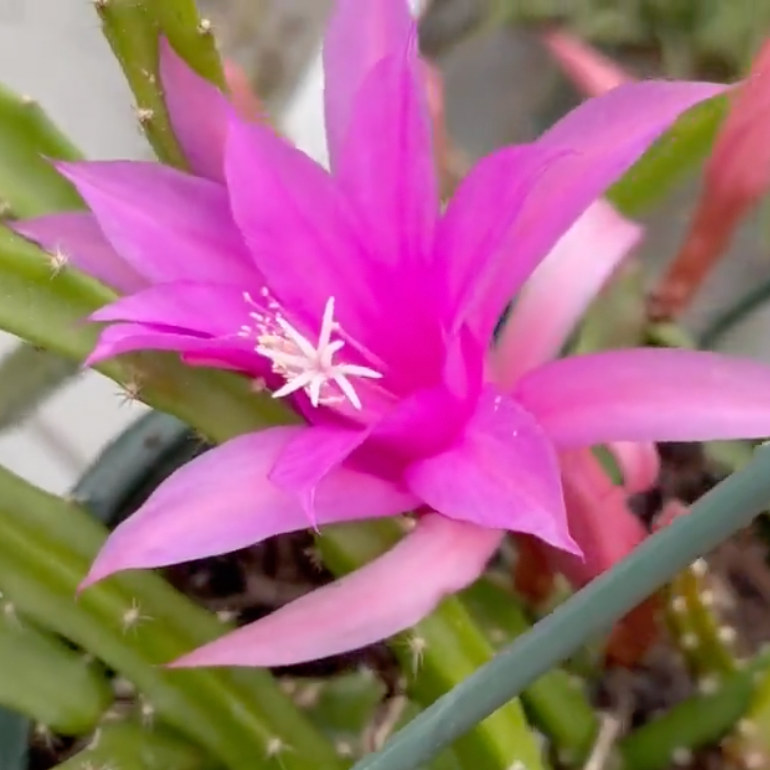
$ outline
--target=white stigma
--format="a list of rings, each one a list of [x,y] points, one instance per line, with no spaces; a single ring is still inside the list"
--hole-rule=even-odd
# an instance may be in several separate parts
[[[381,373],[367,367],[352,364],[334,363],[334,357],[345,345],[344,341],[331,339],[332,333],[339,327],[334,319],[334,298],[330,297],[326,304],[317,345],[312,343],[280,315],[275,314],[274,321],[277,328],[272,331],[266,329],[257,338],[256,352],[272,361],[274,370],[286,379],[286,384],[272,394],[274,398],[280,398],[300,390],[307,392],[314,407],[332,399],[324,397],[323,390],[332,382],[357,410],[362,408],[361,402],[350,381],[354,377],[377,379],[382,377]],[[262,325],[265,316],[253,313],[252,317]],[[250,297],[245,295],[246,300],[250,302]]]

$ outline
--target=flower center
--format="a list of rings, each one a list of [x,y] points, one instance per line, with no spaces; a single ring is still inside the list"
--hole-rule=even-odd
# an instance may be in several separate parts
[[[267,310],[253,300],[248,291],[243,294],[245,300],[253,309],[249,314],[255,326],[243,326],[238,336],[251,337],[256,333],[256,352],[270,360],[273,371],[287,380],[285,385],[273,393],[273,398],[280,398],[303,389],[308,395],[313,406],[332,404],[346,399],[359,411],[363,406],[349,378],[357,377],[379,379],[382,374],[370,368],[353,364],[335,363],[335,355],[346,345],[342,339],[332,340],[332,334],[339,331],[339,326],[334,319],[334,298],[330,297],[326,304],[316,346],[284,318],[279,305],[271,298],[267,290],[263,289],[262,294],[267,306]]]

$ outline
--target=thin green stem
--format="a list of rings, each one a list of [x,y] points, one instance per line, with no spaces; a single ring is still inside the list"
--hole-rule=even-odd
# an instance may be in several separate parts
[[[698,347],[708,349],[713,349],[736,327],[745,321],[755,312],[765,306],[770,299],[770,281],[766,281],[757,286],[728,308],[716,315],[698,337]]]
[[[693,506],[690,514],[651,537],[630,555],[576,594],[522,637],[428,708],[377,752],[357,764],[354,770],[413,770],[519,693],[539,677],[566,658],[593,636],[606,631],[633,607],[670,580],[685,567],[745,526],[770,503],[770,447],[763,445],[749,465],[718,485]]]

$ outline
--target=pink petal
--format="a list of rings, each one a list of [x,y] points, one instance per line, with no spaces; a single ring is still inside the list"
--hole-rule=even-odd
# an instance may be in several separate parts
[[[46,251],[53,252],[59,251],[65,254],[72,265],[122,293],[128,293],[144,287],[148,282],[114,250],[105,237],[93,214],[77,213],[50,214],[36,218],[9,223],[9,227],[24,237],[35,242]]]
[[[338,469],[341,465],[363,442],[369,434],[369,430],[358,430],[327,426],[309,427],[292,438],[282,450],[269,474],[270,481],[299,499],[308,516],[309,523],[316,527],[318,522],[315,510],[315,498],[319,485],[331,473]]]
[[[215,183],[190,176],[161,164],[117,161],[104,162],[61,163],[56,166],[64,176],[72,181],[91,209],[106,237],[118,253],[135,269],[153,282],[188,280],[253,283],[257,274],[252,262],[233,223],[225,190]]]
[[[221,284],[193,282],[177,282],[157,285],[116,301],[94,312],[89,319],[98,322],[127,322],[174,327],[176,331],[184,331],[215,337],[237,337],[241,327],[252,324],[250,313],[253,309],[244,297],[242,288]],[[248,343],[253,349],[254,341]]]
[[[596,49],[571,33],[560,30],[553,30],[543,34],[543,41],[567,75],[586,95],[593,96],[599,95],[611,90],[634,78],[623,70],[611,59],[605,56]]]
[[[578,552],[568,530],[559,477],[558,459],[548,439],[534,419],[511,399],[488,389],[482,397],[476,413],[467,426],[464,436],[449,449],[432,457],[414,463],[406,470],[405,479],[410,489],[436,511],[452,518],[492,528],[531,534],[556,547]]]
[[[552,362],[527,374],[519,382],[512,395],[529,411],[559,447],[583,446],[618,441],[700,441],[721,439],[758,438],[770,435],[770,367],[752,360],[706,352],[660,349],[637,349],[576,356]]]
[[[331,178],[320,166],[264,126],[246,123],[231,115],[225,163],[232,207],[236,221],[271,290],[282,304],[296,313],[312,328],[318,328],[328,297],[335,297],[336,318],[346,330],[355,335],[358,328],[367,328],[360,314],[378,309],[377,295],[380,289],[365,268],[370,262],[361,244],[351,211]]]
[[[479,277],[467,307],[460,310],[460,317],[467,317],[482,338],[490,336],[504,308],[541,261],[587,208],[615,181],[626,172],[654,141],[684,112],[699,102],[717,94],[726,87],[704,83],[648,81],[623,85],[599,97],[586,101],[542,136],[535,146],[550,151],[567,151],[532,190],[520,214],[513,218],[508,208],[501,206],[510,194],[507,188],[516,183],[501,178],[498,185],[486,190],[486,200],[495,212],[494,226],[500,228],[505,221],[512,224],[491,248],[481,255],[475,265]]]
[[[248,76],[242,67],[232,60],[224,59],[223,64],[225,77],[230,95],[230,100],[238,113],[244,120],[257,120],[270,121],[260,100],[253,90]]]
[[[623,483],[627,493],[631,495],[647,491],[653,487],[657,481],[660,473],[660,457],[656,445],[652,443],[622,442],[612,442],[606,446],[611,452],[619,466],[623,477]]]
[[[462,181],[450,202],[437,228],[434,258],[437,270],[447,283],[447,307],[457,329],[462,326],[472,304],[482,294],[479,285],[484,277],[480,270],[492,257],[503,252],[509,262],[514,251],[510,250],[508,242],[509,234],[521,213],[528,198],[544,176],[558,171],[559,165],[570,152],[550,150],[532,144],[501,149],[483,158]]]
[[[364,218],[375,257],[387,264],[398,266],[403,273],[425,266],[430,255],[439,204],[431,137],[432,133],[415,36],[397,54],[382,60],[369,72],[358,93],[348,133],[335,171],[341,187],[358,206]],[[414,287],[424,295],[427,288],[425,276],[417,274]]]
[[[574,587],[580,588],[621,560],[646,538],[647,533],[641,523],[628,508],[625,492],[612,483],[589,449],[561,453],[562,481],[570,531],[583,552],[583,559],[562,551],[549,549],[549,561],[555,570],[562,573]]]
[[[407,629],[431,613],[443,598],[465,588],[478,577],[499,545],[503,533],[429,514],[420,519],[415,529],[390,551],[364,567],[283,607],[266,618],[244,627],[200,648],[172,663],[172,667],[219,666],[223,665],[273,667],[320,659],[366,646]]]
[[[414,35],[415,25],[405,0],[337,0],[324,40],[323,57],[325,80],[325,117],[331,163],[334,170],[344,152],[348,132],[353,113],[353,106],[361,86],[372,68],[382,59],[402,50],[410,36]]]
[[[606,202],[600,200],[591,205],[557,244],[528,280],[518,298],[493,353],[495,381],[502,390],[510,389],[520,375],[557,356],[587,309],[618,266],[642,237],[642,228],[621,216]]]
[[[223,158],[227,117],[227,99],[214,85],[194,72],[184,60],[179,57],[165,37],[161,37],[159,45],[159,67],[165,100],[174,133],[178,139],[190,167],[195,174],[216,181],[224,181]]]
[[[141,508],[114,531],[101,551],[84,583],[83,588],[119,570],[158,567],[234,551],[278,534],[304,529],[308,525],[307,516],[295,496],[288,494],[270,482],[267,476],[280,452],[305,428],[297,427],[279,427],[238,437],[190,462],[164,482]],[[316,493],[315,508],[319,524],[395,515],[414,506],[416,501],[412,496],[380,479],[345,468],[339,468],[328,475]]]
[[[218,367],[248,372],[255,376],[264,375],[269,369],[265,359],[254,352],[252,346],[239,338],[200,338],[168,327],[146,324],[126,323],[110,326],[102,331],[96,346],[84,363],[88,366],[92,366],[104,360],[130,352],[148,350],[161,350],[195,354],[212,365],[215,361]],[[194,354],[191,361],[195,361]]]

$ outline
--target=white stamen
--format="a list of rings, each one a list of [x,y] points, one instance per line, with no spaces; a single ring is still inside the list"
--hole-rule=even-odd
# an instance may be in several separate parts
[[[358,410],[362,409],[362,404],[349,378],[356,377],[378,379],[382,377],[381,373],[364,366],[352,364],[334,363],[334,357],[345,345],[344,341],[330,339],[339,326],[334,319],[334,298],[330,296],[325,307],[317,345],[314,345],[282,316],[277,307],[268,302],[275,314],[272,318],[258,310],[249,314],[256,324],[257,334],[256,352],[272,361],[273,371],[286,378],[286,384],[273,393],[273,398],[280,398],[300,390],[306,390],[314,407],[339,400],[338,396],[324,394],[324,390],[328,384],[333,383],[347,400]],[[248,336],[253,333],[249,327],[243,326],[239,336]],[[243,296],[251,305],[255,304],[249,294]]]

